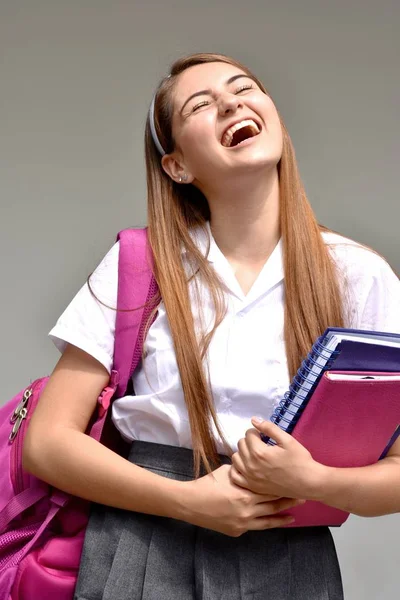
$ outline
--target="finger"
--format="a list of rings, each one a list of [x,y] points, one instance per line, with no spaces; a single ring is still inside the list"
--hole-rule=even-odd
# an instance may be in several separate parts
[[[268,420],[260,421],[258,417],[253,417],[251,421],[253,425],[258,431],[260,433],[272,438],[280,446],[285,446],[289,443],[293,441],[293,439],[291,435],[285,432],[279,427],[275,424]]]
[[[249,484],[246,478],[240,473],[232,466],[231,468],[230,475],[231,481],[236,485],[249,491]],[[256,492],[251,492],[254,496],[256,505],[277,500],[282,497],[274,494],[259,494]]]
[[[246,473],[246,469],[245,464],[241,455],[237,452],[231,456],[232,465],[238,472],[242,474]]]
[[[238,453],[246,465],[250,461],[251,457],[246,438],[241,438],[238,443]]]
[[[233,483],[238,486],[247,489],[248,485],[246,478],[238,471],[234,465],[232,465],[230,472],[230,478],[232,482]]]
[[[240,473],[233,464],[230,469],[230,478],[232,483],[240,487],[248,490],[250,485],[248,481],[245,476]],[[260,494],[256,492],[251,492],[257,497],[256,504],[261,504],[267,502],[273,501],[281,498],[282,497],[274,494]]]
[[[273,515],[285,510],[304,504],[304,500],[300,500],[291,498],[281,498],[276,500],[257,504],[256,511],[255,513],[257,517]]]
[[[271,448],[264,443],[260,437],[260,432],[256,429],[253,428],[246,431],[246,444],[250,455],[254,455],[257,452],[257,454],[262,453]],[[258,448],[258,453],[257,450]]]
[[[248,530],[263,530],[275,528],[283,527],[290,524],[295,522],[294,518],[290,516],[283,517],[259,517],[249,522],[248,526]]]

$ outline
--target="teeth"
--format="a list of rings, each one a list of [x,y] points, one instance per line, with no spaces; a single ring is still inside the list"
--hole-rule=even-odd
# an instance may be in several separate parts
[[[254,133],[255,134],[259,134],[260,130],[259,126],[253,120],[249,119],[250,120],[244,120],[241,122],[234,125],[225,132],[223,136],[221,141],[222,145],[226,147],[230,147],[232,142],[233,136],[235,132],[244,127],[251,127]]]

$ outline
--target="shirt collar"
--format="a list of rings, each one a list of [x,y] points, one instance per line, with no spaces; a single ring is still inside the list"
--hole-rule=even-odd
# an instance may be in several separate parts
[[[283,248],[282,237],[278,242],[273,251],[264,265],[248,294],[244,295],[236,278],[230,264],[216,243],[211,231],[210,224],[207,220],[205,229],[198,227],[192,229],[190,233],[194,242],[202,253],[209,263],[213,264],[216,271],[222,278],[230,293],[231,293],[243,302],[246,306],[252,303],[257,299],[266,294],[274,287],[284,279],[283,256]]]
[[[190,230],[190,234],[193,241],[202,254],[210,263],[214,263],[220,251],[213,237],[209,221],[205,222],[205,228],[199,226],[195,227]],[[182,254],[185,255],[187,251],[184,246],[182,249]]]

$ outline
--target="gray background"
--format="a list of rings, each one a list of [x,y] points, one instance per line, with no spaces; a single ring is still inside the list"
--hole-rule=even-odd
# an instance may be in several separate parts
[[[116,0],[0,0],[0,146],[1,364],[1,403],[35,377],[50,372],[58,356],[45,336],[60,313],[113,242],[118,229],[146,223],[144,160],[142,141],[145,115],[154,87],[176,57],[195,51],[216,51],[230,54],[249,65],[269,88],[291,133],[309,197],[320,220],[330,227],[375,247],[400,271],[398,177],[400,127],[398,116],[399,97],[400,3],[396,0],[338,0],[330,2],[319,0],[238,0],[190,2],[175,0],[139,2]],[[397,571],[399,563],[398,535],[400,515],[368,520],[352,517],[342,529],[334,531],[348,600],[387,600],[398,597]]]

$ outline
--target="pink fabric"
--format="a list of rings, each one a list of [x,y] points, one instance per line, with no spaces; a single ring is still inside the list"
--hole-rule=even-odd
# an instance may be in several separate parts
[[[4,508],[15,495],[14,487],[12,481],[12,444],[9,443],[9,437],[13,424],[9,421],[15,409],[19,404],[22,398],[22,393],[19,393],[9,402],[0,408],[0,437],[1,459],[2,468],[0,470],[0,512]]]
[[[26,556],[17,574],[11,593],[11,600],[37,600],[39,596],[41,600],[72,600],[74,592],[82,549],[84,536],[84,529],[79,534],[69,538],[55,537],[50,540],[41,548],[35,550]],[[37,595],[40,589],[40,596]]]
[[[120,244],[118,288],[118,307],[126,312],[117,313],[115,336],[120,342],[115,347],[114,362],[117,367],[119,378],[116,396],[120,397],[125,393],[130,376],[141,358],[143,343],[143,329],[141,325],[151,314],[153,306],[149,302],[154,296],[158,290],[152,271],[153,265],[153,259],[147,237],[147,229],[132,229],[119,233]],[[133,264],[137,265],[134,271],[134,285],[132,274]],[[137,310],[130,310],[135,307],[142,307]],[[132,340],[137,340],[133,345]]]

